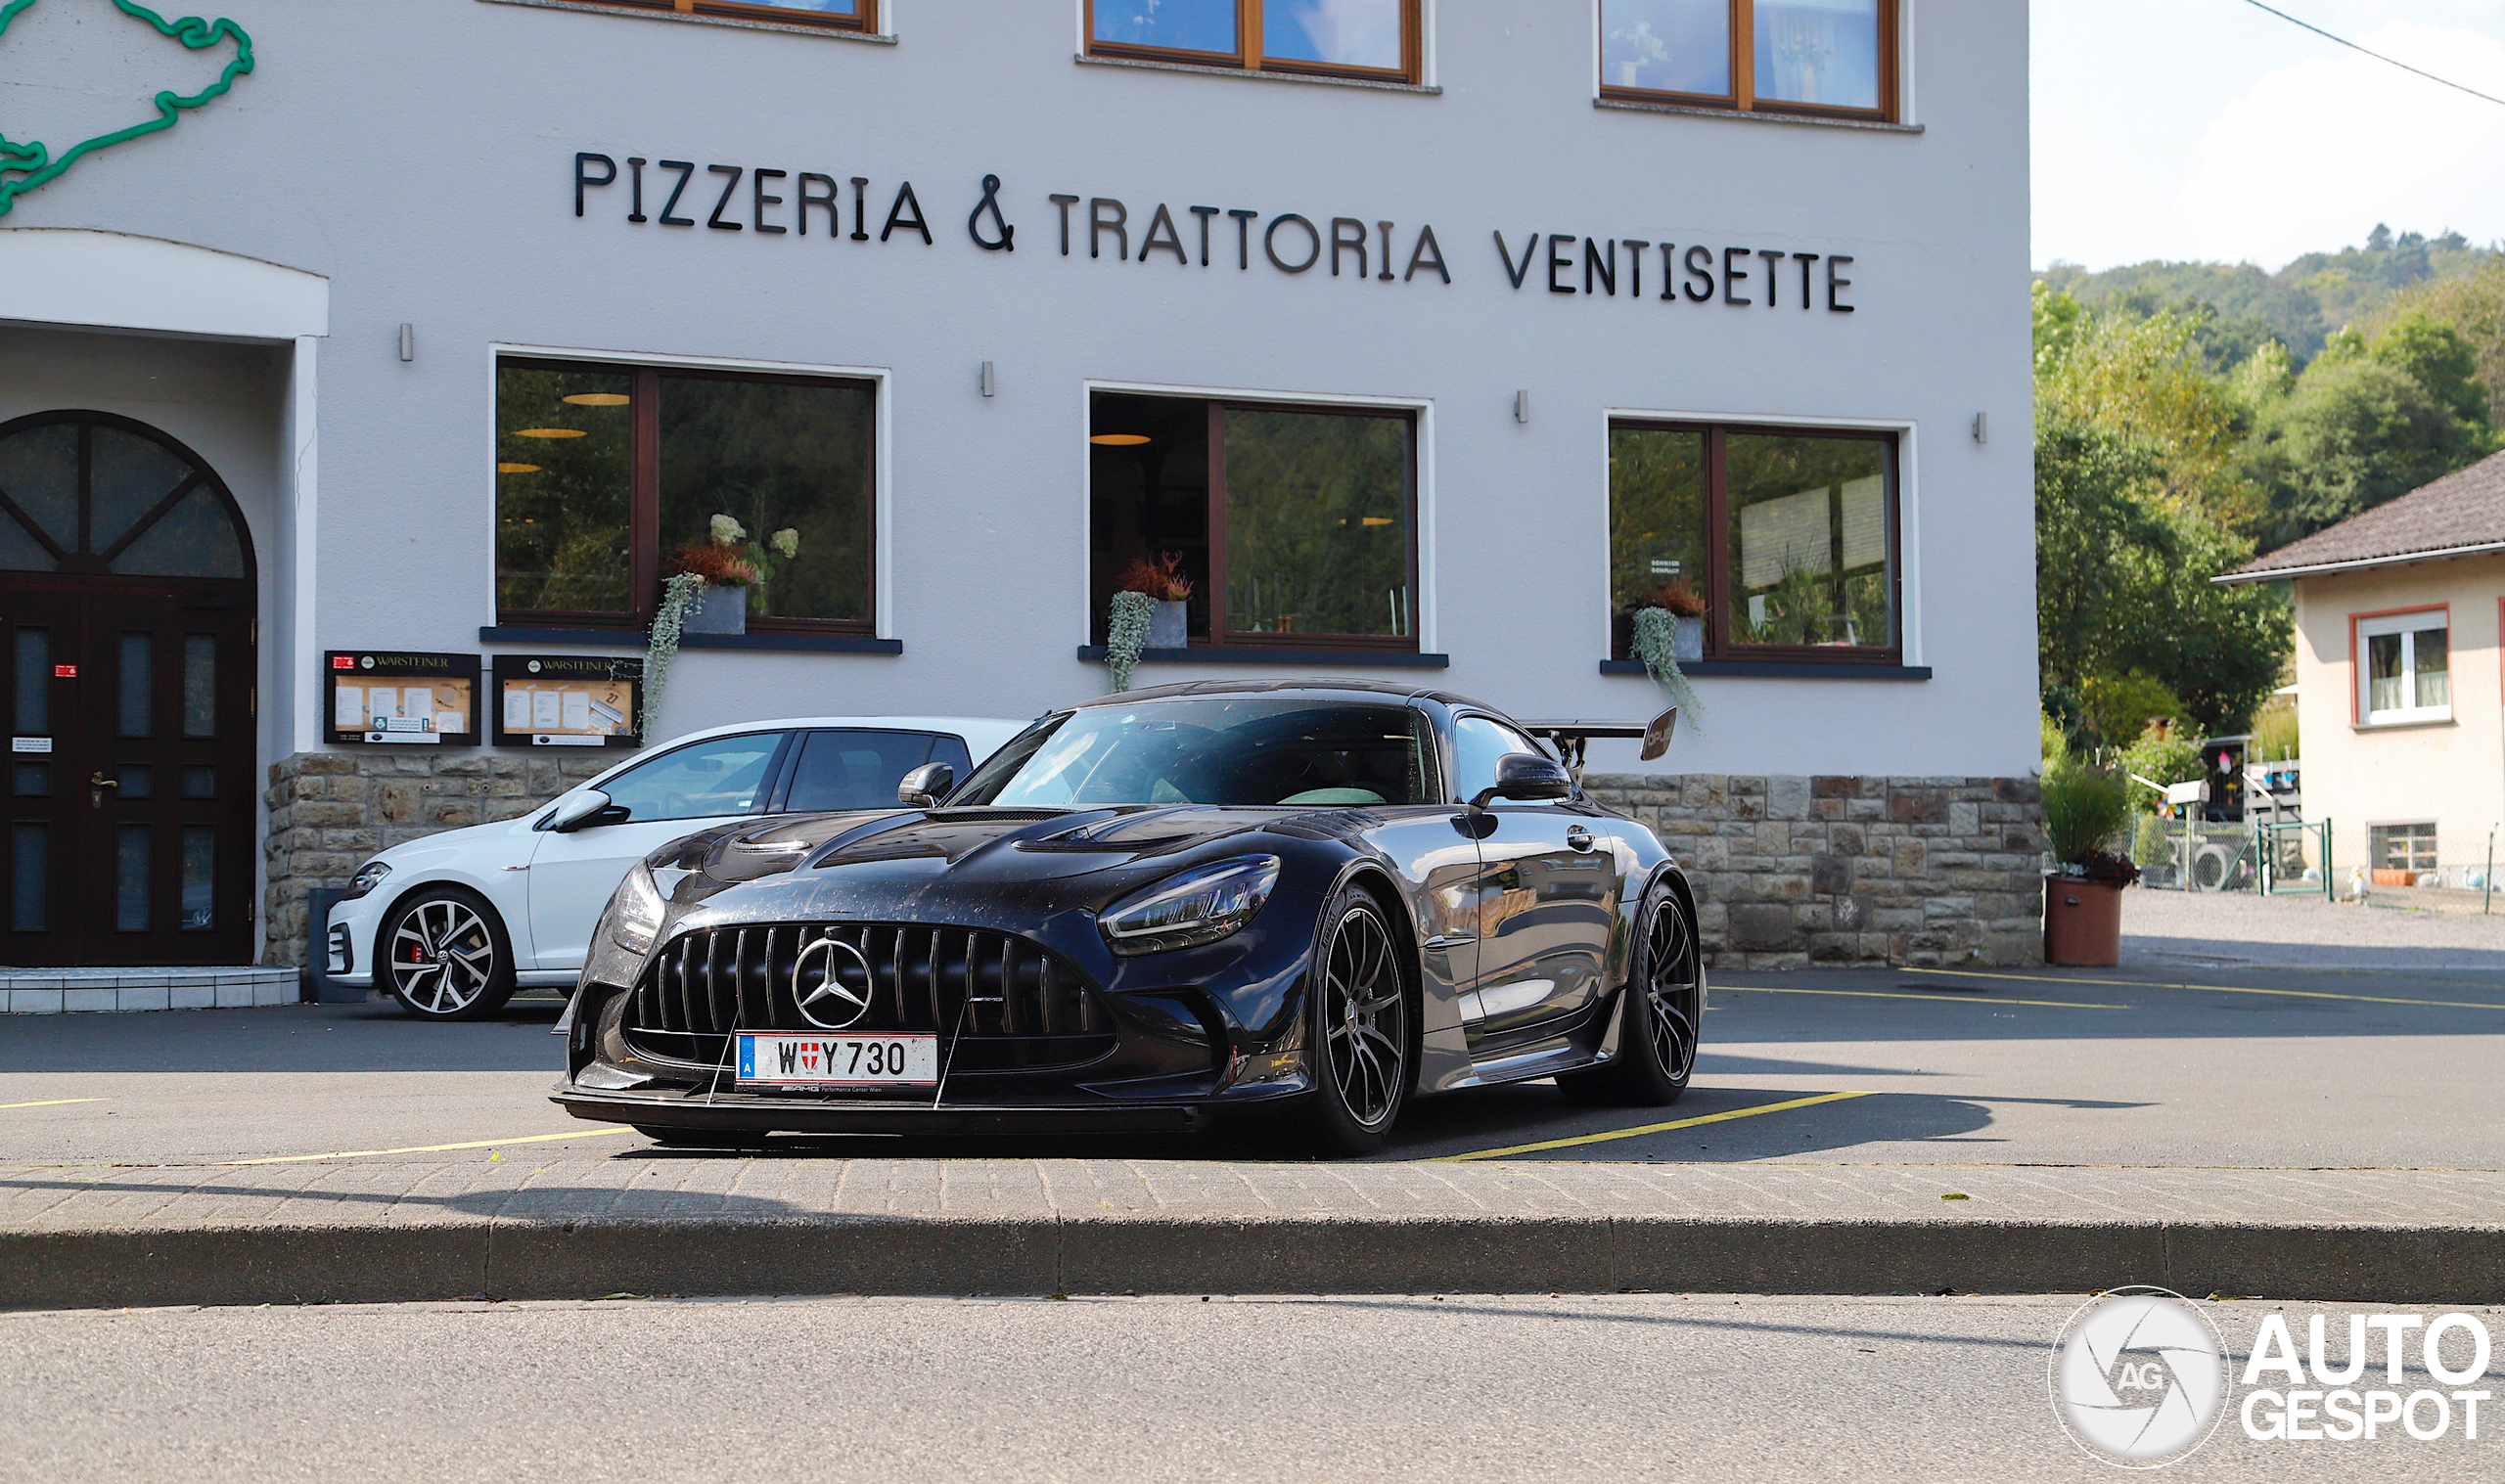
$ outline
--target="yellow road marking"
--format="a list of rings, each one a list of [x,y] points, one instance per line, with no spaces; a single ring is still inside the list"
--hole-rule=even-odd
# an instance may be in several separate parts
[[[2353,1001],[2437,1008],[2465,1008],[2505,1011],[2505,1004],[2474,1002],[2453,1002],[2311,991],[2200,984],[1998,973],[1929,968],[1906,968],[1899,972],[2063,983],[2091,984]]]
[[[1427,1162],[1454,1162],[1484,1159],[1607,1142],[1815,1105],[1872,1095],[1870,1091],[1850,1091],[1827,1094],[1651,1125],[1486,1150],[1436,1157]]]
[[[409,1147],[268,1157],[216,1162],[220,1167],[257,1165],[287,1162],[303,1162],[415,1152],[434,1152],[510,1146],[632,1133],[623,1125],[564,1133]]]
[[[76,1098],[0,1104],[0,1109],[33,1107],[90,1102],[109,1100],[101,1098]]]
[[[2054,1002],[1973,995],[1936,995],[1884,991],[1855,991],[1714,983],[1712,989],[1731,991],[1880,998],[1902,1000],[1925,1000],[1973,1005],[2016,1005],[2054,1008],[2125,1009],[2130,1007],[2108,1004],[2080,1002]]]

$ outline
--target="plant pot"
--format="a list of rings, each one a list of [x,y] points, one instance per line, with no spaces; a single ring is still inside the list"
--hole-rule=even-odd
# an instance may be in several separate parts
[[[1704,655],[1704,621],[1702,617],[1683,617],[1675,618],[1673,633],[1673,656],[1682,665],[1703,660]]]
[[[2044,945],[2047,964],[2068,967],[2116,967],[2119,957],[2121,886],[2114,882],[2095,881],[2076,877],[2049,875],[2045,877]]]
[[[1158,601],[1154,603],[1145,649],[1179,649],[1188,647],[1188,601]]]
[[[700,595],[698,603],[689,613],[683,625],[684,632],[713,634],[745,634],[748,595],[746,587],[707,586]]]

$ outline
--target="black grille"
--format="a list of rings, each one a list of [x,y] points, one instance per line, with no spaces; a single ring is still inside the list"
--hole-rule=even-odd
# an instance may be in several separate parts
[[[779,923],[699,930],[670,941],[645,970],[621,1026],[639,1055],[709,1066],[723,1065],[731,1030],[831,1030],[845,1034],[938,1033],[951,1072],[1037,1068],[1090,1061],[1114,1049],[1113,1022],[1082,974],[1041,947],[1016,934],[926,924]],[[801,1013],[801,1002],[824,987],[831,971],[842,989],[868,1002],[856,1019],[839,1025],[817,1023]],[[843,1021],[853,1007],[847,1003],[821,1008],[819,1021]]]

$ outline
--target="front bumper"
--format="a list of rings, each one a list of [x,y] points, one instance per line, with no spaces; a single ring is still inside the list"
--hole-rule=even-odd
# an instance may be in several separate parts
[[[326,977],[331,983],[353,987],[370,987],[375,983],[374,957],[381,917],[387,903],[380,891],[338,902],[332,907],[322,943],[327,955]]]

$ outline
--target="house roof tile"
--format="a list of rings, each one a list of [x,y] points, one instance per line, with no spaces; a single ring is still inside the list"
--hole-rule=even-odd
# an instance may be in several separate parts
[[[2346,520],[2287,545],[2216,579],[2224,584],[2257,582],[2334,568],[2373,566],[2485,550],[2505,550],[2505,453],[2499,453]]]

